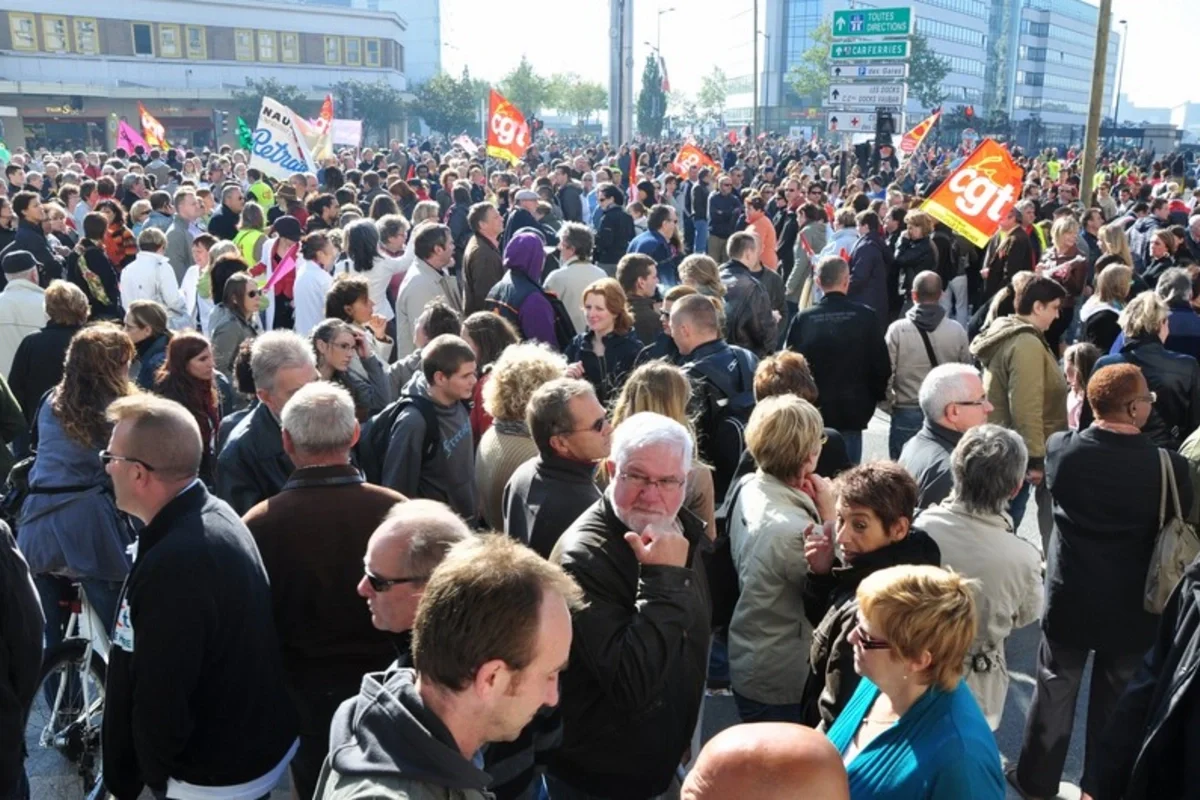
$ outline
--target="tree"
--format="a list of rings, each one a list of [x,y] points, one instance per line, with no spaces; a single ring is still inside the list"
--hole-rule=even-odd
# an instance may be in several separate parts
[[[792,88],[798,96],[816,99],[825,96],[829,86],[829,58],[832,41],[832,26],[830,18],[826,18],[810,32],[809,38],[815,43],[802,54],[799,63],[793,66],[787,75],[787,79]]]
[[[679,91],[668,91],[667,116],[678,125],[688,127],[697,126],[701,120],[696,103],[685,92]]]
[[[526,58],[523,54],[519,65],[502,79],[499,88],[507,100],[515,105],[526,118],[537,115],[547,104],[550,98],[550,81],[536,74]]]
[[[710,117],[722,118],[728,93],[728,80],[724,71],[718,67],[714,66],[710,74],[702,78],[701,87],[697,97],[697,102],[700,108]]]
[[[950,70],[950,62],[931,51],[924,36],[920,34],[914,34],[911,38],[910,74],[907,82],[910,94],[918,99],[925,108],[932,108],[941,104],[947,98],[943,84]]]
[[[451,136],[467,129],[475,130],[478,126],[478,115],[479,101],[475,95],[470,77],[464,69],[463,79],[456,79],[445,73],[440,73],[427,81],[415,90],[415,99],[409,106],[411,112],[422,119],[433,130]]]
[[[647,56],[642,78],[642,88],[637,100],[638,129],[641,134],[657,138],[661,135],[666,112],[667,98],[662,86],[662,77],[657,56],[652,53]]]
[[[311,111],[314,105],[296,85],[282,83],[274,78],[258,79],[246,79],[245,89],[234,89],[232,95],[237,106],[237,112],[253,130],[256,125],[261,108],[263,96],[267,96],[290,108],[298,114],[305,115]]]
[[[390,124],[404,118],[404,103],[401,93],[382,79],[372,83],[356,80],[341,81],[332,87],[335,100],[335,113],[354,119],[362,119],[364,142],[377,141],[386,141]],[[378,134],[378,139],[372,139],[372,134]]]

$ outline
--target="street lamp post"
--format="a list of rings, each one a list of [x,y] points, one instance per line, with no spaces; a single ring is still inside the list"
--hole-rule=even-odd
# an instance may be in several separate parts
[[[677,10],[673,7],[665,9],[659,9],[657,13],[656,38],[655,50],[661,57],[661,19],[664,14]]]
[[[1114,136],[1116,129],[1120,127],[1119,122],[1120,96],[1127,45],[1128,22],[1124,19],[1117,21],[1122,27],[1121,53],[1118,71],[1115,93],[1115,101],[1113,118]]]
[[[771,41],[770,34],[760,30],[756,30],[756,34],[761,36],[765,39],[762,74],[765,73],[765,89],[762,104],[764,111],[770,107],[770,100],[772,80],[770,71]],[[759,75],[756,63],[755,76],[756,83]]]

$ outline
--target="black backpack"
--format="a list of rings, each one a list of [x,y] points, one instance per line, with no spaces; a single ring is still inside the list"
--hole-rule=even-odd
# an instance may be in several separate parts
[[[757,360],[748,350],[735,346],[730,346],[735,357],[725,368],[710,358],[687,364],[684,369],[697,389],[701,428],[697,430],[700,452],[713,468],[715,496],[721,498],[725,496],[745,449],[745,428],[755,404],[752,382]]]
[[[539,287],[538,291],[545,297],[552,309],[554,318],[555,348],[558,352],[565,352],[567,348],[575,337],[577,332],[564,304],[554,293],[547,292]],[[527,338],[521,328],[519,318],[519,309],[497,297],[489,296],[484,303],[490,310],[508,320],[523,338]]]
[[[440,431],[433,401],[426,396],[405,394],[389,404],[365,423],[355,450],[356,460],[367,481],[377,485],[381,484],[383,467],[393,430],[401,412],[410,407],[415,407],[422,416],[425,423],[425,433],[421,452],[423,465],[432,460],[441,445]]]

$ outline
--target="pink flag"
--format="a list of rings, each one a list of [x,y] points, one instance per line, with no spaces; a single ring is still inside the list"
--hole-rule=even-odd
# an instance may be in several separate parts
[[[123,120],[120,120],[118,125],[117,142],[117,147],[125,149],[127,153],[131,154],[135,152],[135,147],[140,145],[147,152],[151,149],[144,139],[139,133]]]
[[[299,248],[298,242],[283,256],[278,267],[274,270],[265,287],[265,290],[269,291],[273,289],[276,284],[294,271],[297,264],[297,256]]]

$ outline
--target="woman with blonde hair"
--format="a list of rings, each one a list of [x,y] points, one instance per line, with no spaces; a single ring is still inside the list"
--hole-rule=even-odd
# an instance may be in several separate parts
[[[730,491],[729,532],[730,551],[741,588],[728,629],[731,685],[742,722],[802,722],[801,701],[813,628],[796,599],[803,594],[808,572],[803,547],[805,531],[835,518],[832,484],[814,471],[822,448],[823,424],[820,412],[810,403],[791,393],[765,398],[754,408],[746,428],[746,445],[757,466],[756,472],[736,484]]]
[[[128,377],[135,350],[130,337],[115,325],[104,323],[87,327],[75,335],[68,348],[62,379],[34,411],[33,446],[37,454],[28,476],[30,491],[19,512],[18,542],[37,584],[45,612],[47,647],[61,640],[68,612],[60,603],[74,579],[82,584],[88,601],[108,625],[115,619],[120,586],[131,566],[127,549],[133,540],[132,532],[115,505],[111,481],[106,473],[107,451],[111,427],[104,413],[112,401],[138,392]]]
[[[1133,275],[1131,267],[1118,262],[1105,265],[1097,261],[1098,272],[1095,281],[1095,292],[1083,305],[1080,316],[1082,326],[1081,339],[1093,344],[1103,353],[1108,353],[1120,333],[1118,316],[1129,296]]]
[[[906,308],[911,305],[911,290],[916,275],[923,271],[938,271],[938,254],[931,237],[934,227],[934,219],[926,212],[914,209],[907,212],[904,221],[907,228],[901,234],[897,242],[894,255],[893,267],[900,275],[900,293],[904,299],[903,306]]]
[[[624,290],[616,279],[604,278],[591,284],[583,292],[582,299],[588,330],[576,335],[564,353],[570,365],[566,377],[586,379],[595,387],[598,399],[605,405],[619,392],[644,345],[633,330],[633,319]]]
[[[1051,247],[1046,249],[1038,266],[1038,273],[1057,281],[1067,291],[1059,310],[1059,316],[1046,332],[1046,339],[1055,354],[1060,354],[1059,342],[1070,326],[1074,316],[1077,300],[1082,294],[1085,284],[1088,260],[1078,246],[1080,223],[1072,216],[1064,216],[1054,221],[1051,231]]]
[[[856,592],[858,611],[849,639],[854,651],[854,670],[863,677],[828,734],[847,767],[851,800],[886,796],[916,800],[950,797],[977,800],[1003,800],[1006,789],[996,740],[963,677],[964,661],[976,634],[976,582],[934,565],[903,565],[879,570],[862,580]]]
[[[611,422],[614,429],[627,418],[639,412],[655,412],[683,424],[692,434],[693,442],[696,438],[693,422],[688,415],[688,408],[691,398],[691,384],[681,368],[663,361],[653,361],[638,367],[630,374],[613,406]],[[716,539],[715,514],[715,492],[711,467],[696,460],[687,479],[684,507],[705,522],[707,535],[710,541]],[[596,480],[603,487],[611,479],[602,462]]]
[[[166,359],[167,347],[173,335],[168,327],[168,312],[164,306],[152,300],[136,300],[130,304],[124,320],[124,329],[134,344],[136,352],[134,371],[136,382],[141,389],[148,390],[153,388],[157,371]]]
[[[492,425],[481,437],[476,451],[475,472],[478,506],[485,522],[491,530],[504,530],[502,496],[511,476],[522,463],[538,456],[539,452],[526,423],[526,410],[534,391],[547,382],[562,377],[567,366],[566,359],[542,343],[527,342],[508,346],[493,364],[483,395],[484,408],[492,418]]]
[[[683,259],[679,267],[680,284],[692,287],[699,293],[707,296],[719,298],[723,300],[726,294],[726,289],[719,276],[719,267],[715,260],[705,254],[692,254]]]
[[[1117,255],[1126,266],[1133,267],[1132,255],[1124,227],[1118,223],[1110,223],[1101,227],[1097,235],[1103,255]]]

